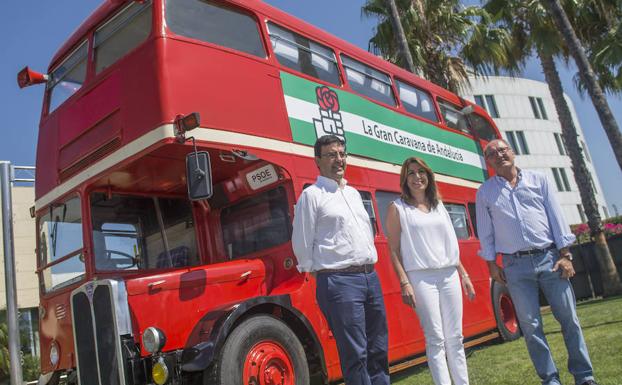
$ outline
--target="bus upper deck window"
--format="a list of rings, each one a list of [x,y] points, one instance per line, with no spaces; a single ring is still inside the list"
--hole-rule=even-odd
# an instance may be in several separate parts
[[[389,76],[349,57],[341,55],[342,62],[345,68],[346,76],[353,90],[373,99],[389,105],[395,106],[395,100],[391,86],[391,80]]]
[[[339,71],[333,50],[293,32],[269,22],[268,26],[272,47],[278,61],[284,66],[335,85],[340,85]]]
[[[479,138],[488,141],[492,140],[497,138],[496,131],[487,119],[477,113],[469,114],[469,119],[472,127],[477,134]]]
[[[166,19],[169,29],[176,34],[229,48],[259,57],[266,58],[266,53],[256,20],[251,16],[234,9],[209,0],[166,0]]]
[[[79,89],[80,89],[84,81],[86,75],[87,61],[87,42],[85,41],[76,49],[58,66],[52,72],[47,86],[49,93],[49,112],[52,112]]]
[[[460,112],[460,108],[452,103],[444,100],[438,99],[439,108],[442,115],[447,126],[453,129],[458,130],[462,132],[467,134],[471,134],[469,127],[469,123],[464,115]]]
[[[94,40],[95,58],[96,74],[100,72],[111,65],[145,40],[149,35],[151,31],[151,1],[146,1],[143,3],[133,2],[96,30]]]
[[[435,122],[438,122],[438,118],[434,110],[433,101],[428,93],[418,88],[409,85],[398,80],[397,82],[399,97],[405,109],[409,112],[416,115]]]

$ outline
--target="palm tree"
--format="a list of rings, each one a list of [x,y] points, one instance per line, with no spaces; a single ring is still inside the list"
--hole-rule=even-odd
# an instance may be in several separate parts
[[[622,91],[622,0],[584,0],[580,1],[565,2],[564,8],[575,32],[586,50],[589,62],[598,78],[598,82],[604,91],[618,93]],[[575,77],[578,89],[583,92],[586,90],[579,77]]]
[[[473,45],[466,45],[463,51],[466,60],[482,70],[490,69],[497,74],[502,68],[516,74],[523,66],[534,50],[539,59],[557,111],[562,130],[562,136],[570,157],[575,180],[578,186],[582,202],[591,232],[596,244],[596,255],[603,280],[604,296],[622,293],[622,286],[604,235],[591,181],[591,176],[586,166],[581,147],[578,142],[576,129],[568,106],[563,94],[563,90],[554,59],[554,56],[568,54],[555,26],[551,22],[546,11],[539,2],[531,0],[489,0],[483,7],[493,18],[493,24],[489,25],[492,29],[503,29],[511,40],[501,45],[505,47],[506,57],[487,57],[476,49],[486,45],[484,39],[476,40]],[[502,32],[484,34],[484,36],[503,36]],[[474,47],[476,52],[471,51]]]
[[[399,14],[395,0],[386,0],[387,7],[390,11],[389,17],[395,37],[400,56],[405,63],[407,70],[414,73],[415,72],[415,68],[412,56],[409,49],[405,33],[399,17]]]
[[[467,41],[471,30],[476,24],[475,19],[482,8],[476,7],[463,7],[459,0],[394,0],[406,38],[409,50],[412,56],[415,71],[427,79],[439,85],[457,93],[462,84],[468,83],[468,75],[466,67],[462,59],[455,54],[455,47],[459,47]],[[400,51],[395,34],[391,16],[391,5],[385,0],[367,0],[362,9],[362,13],[367,16],[378,17],[380,21],[376,29],[375,34],[370,40],[370,45],[388,60],[405,68],[404,58]]]
[[[8,347],[8,333],[7,324],[1,321],[0,326],[0,379],[4,378],[9,376],[10,370],[10,359]]]
[[[546,7],[563,39],[575,61],[578,68],[582,84],[587,90],[591,98],[600,120],[610,142],[620,168],[622,171],[622,134],[610,108],[606,98],[593,70],[586,57],[585,51],[561,5],[560,0],[542,0],[542,4]]]

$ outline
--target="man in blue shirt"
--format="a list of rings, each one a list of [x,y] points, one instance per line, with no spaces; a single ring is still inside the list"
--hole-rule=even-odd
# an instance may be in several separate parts
[[[554,315],[560,324],[569,356],[568,367],[578,385],[595,385],[592,366],[576,312],[575,296],[569,280],[575,273],[572,262],[572,256],[568,248],[575,240],[561,213],[561,209],[545,176],[539,173],[517,168],[514,162],[516,156],[505,140],[493,140],[486,146],[484,153],[487,163],[497,173],[481,185],[477,193],[477,224],[481,247],[480,255],[487,261],[491,278],[508,286],[530,356],[537,373],[544,385],[560,385],[559,373],[553,360],[543,329],[539,300],[539,288],[543,291]],[[502,253],[503,269],[496,264],[496,253]]]

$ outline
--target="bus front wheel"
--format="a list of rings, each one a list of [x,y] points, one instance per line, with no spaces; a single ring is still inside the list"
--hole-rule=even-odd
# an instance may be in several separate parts
[[[205,376],[204,384],[235,385],[253,384],[258,385],[292,385],[309,383],[309,371],[303,346],[289,327],[281,321],[273,317],[265,315],[260,315],[249,318],[236,327],[227,339],[215,365],[209,374]]]
[[[521,334],[515,309],[508,290],[506,286],[493,281],[493,288],[492,293],[494,313],[498,330],[501,338],[504,341],[512,341],[518,339]]]

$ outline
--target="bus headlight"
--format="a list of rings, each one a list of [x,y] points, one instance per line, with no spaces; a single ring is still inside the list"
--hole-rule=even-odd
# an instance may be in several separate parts
[[[154,354],[161,351],[164,346],[166,342],[166,337],[164,333],[159,329],[155,327],[148,327],[143,333],[142,342],[143,340],[143,345],[146,351],[152,354]]]
[[[49,356],[51,365],[55,368],[58,365],[60,357],[60,350],[58,345],[56,341],[52,341],[50,345],[50,347]]]
[[[166,383],[169,375],[169,371],[163,358],[161,357],[152,365],[152,378],[154,383],[158,385],[162,385]]]

